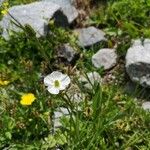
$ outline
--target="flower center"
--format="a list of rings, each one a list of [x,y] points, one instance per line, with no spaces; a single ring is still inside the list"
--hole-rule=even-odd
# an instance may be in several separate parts
[[[60,85],[60,82],[57,80],[54,81],[54,85],[57,89]]]

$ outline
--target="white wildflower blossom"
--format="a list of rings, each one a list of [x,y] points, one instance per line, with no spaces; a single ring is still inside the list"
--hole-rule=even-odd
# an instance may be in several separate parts
[[[68,87],[68,86],[70,83],[70,79],[68,75],[64,74],[62,74],[62,73],[58,71],[55,71],[45,77],[44,79],[44,83],[47,87],[47,90],[52,94],[57,94],[62,90],[63,90]]]

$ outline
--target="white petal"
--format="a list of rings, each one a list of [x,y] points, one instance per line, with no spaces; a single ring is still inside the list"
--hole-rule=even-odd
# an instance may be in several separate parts
[[[64,85],[61,83],[59,87],[59,90],[64,90],[66,87],[66,85]]]
[[[47,75],[44,79],[44,84],[47,86],[53,85],[53,81],[54,82],[50,75]]]
[[[50,77],[54,79],[54,80],[59,79],[61,78],[62,74],[61,72],[57,71],[53,71],[50,75]]]
[[[67,75],[62,74],[61,78],[61,82],[62,86],[66,86],[65,87],[69,85],[71,80],[70,81],[70,77]]]
[[[54,87],[49,87],[47,88],[50,93],[53,94],[58,94],[59,93],[59,89]]]

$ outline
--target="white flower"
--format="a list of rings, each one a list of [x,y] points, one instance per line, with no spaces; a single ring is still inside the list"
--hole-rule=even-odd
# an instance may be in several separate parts
[[[64,74],[62,74],[62,73],[58,71],[55,71],[45,77],[44,80],[44,84],[49,87],[46,89],[52,94],[58,94],[60,90],[64,90],[70,83],[70,79],[68,75]]]

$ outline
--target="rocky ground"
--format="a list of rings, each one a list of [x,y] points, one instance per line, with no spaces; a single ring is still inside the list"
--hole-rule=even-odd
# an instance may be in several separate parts
[[[42,80],[49,73],[57,69],[70,74],[73,78],[73,83],[68,89],[67,94],[70,98],[71,101],[75,101],[79,107],[77,108],[79,112],[88,108],[89,114],[90,112],[91,101],[87,102],[93,96],[97,95],[94,87],[96,83],[100,84],[106,95],[112,95],[109,93],[113,93],[112,99],[117,102],[116,111],[119,107],[122,111],[129,108],[123,106],[127,104],[128,99],[132,99],[131,101],[136,102],[137,107],[139,107],[147,111],[143,112],[147,114],[150,109],[149,95],[150,81],[150,41],[149,37],[137,36],[133,39],[127,32],[123,26],[121,21],[115,26],[117,26],[113,32],[113,24],[111,24],[111,19],[107,21],[108,27],[105,22],[100,22],[101,18],[95,21],[93,16],[96,16],[96,11],[108,5],[106,4],[74,0],[42,0],[24,4],[16,5],[6,8],[3,1],[0,2],[2,9],[7,9],[5,14],[1,16],[0,26],[2,30],[1,35],[1,48],[3,56],[1,61],[4,65],[1,66],[2,73],[4,66],[10,66],[11,70],[20,68],[20,72],[30,74],[30,68],[33,72],[32,65],[37,69],[38,79]],[[54,115],[52,119],[54,123],[54,130],[63,126],[60,120],[64,115],[68,118],[72,107],[68,109],[58,102],[58,105],[54,111]],[[23,79],[17,79],[21,77],[21,73],[9,83],[18,82],[14,88],[18,88],[22,89],[28,85]],[[112,147],[119,148],[131,148],[137,145],[133,142],[130,146],[121,146],[122,143],[117,141]],[[37,52],[29,52],[29,57],[25,52],[21,52],[22,49],[31,50],[41,49]],[[17,57],[8,50],[16,48]],[[102,149],[112,148],[104,144],[101,148]],[[20,36],[20,32],[23,32],[22,37],[16,38],[14,35]],[[41,67],[41,72],[36,68],[40,63]],[[35,90],[36,84],[35,87],[29,88],[37,93],[38,89]],[[124,127],[122,126],[128,126],[120,123],[119,129]],[[54,144],[54,148],[62,144]],[[49,97],[57,100],[60,98],[53,97]],[[32,57],[32,61],[28,61],[26,60]],[[14,76],[10,72],[5,74],[10,74],[10,76]],[[144,148],[150,148],[147,144]],[[63,146],[68,144],[62,142]],[[81,87],[75,83],[80,83]],[[0,92],[4,94],[4,89]],[[124,129],[133,132],[130,129]],[[54,51],[49,52],[52,48]],[[120,52],[123,48],[124,52]],[[83,106],[79,104],[83,102]],[[87,115],[87,111],[83,112]],[[82,148],[86,145],[82,144]],[[23,71],[27,68],[28,71]],[[29,43],[26,46],[25,43]],[[127,27],[129,30],[130,26]],[[18,67],[16,67],[18,62]],[[98,146],[94,148],[95,150]]]

